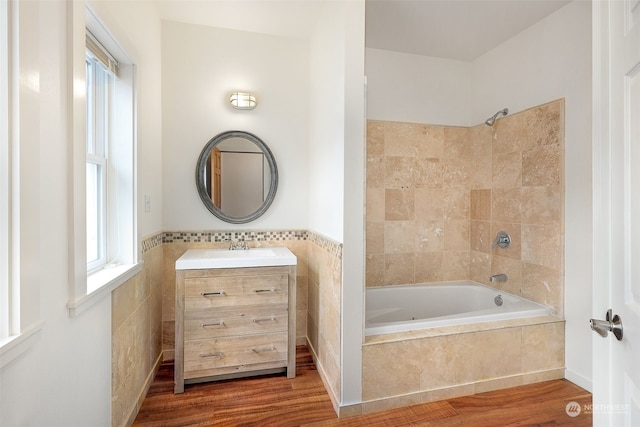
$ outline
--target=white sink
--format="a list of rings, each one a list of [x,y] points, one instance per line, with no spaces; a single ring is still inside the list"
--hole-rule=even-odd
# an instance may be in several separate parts
[[[297,265],[297,259],[293,253],[286,247],[265,247],[263,248],[252,248],[248,250],[206,249],[197,249],[187,250],[176,262],[175,266],[176,270],[195,269],[228,268],[278,266],[293,265]]]

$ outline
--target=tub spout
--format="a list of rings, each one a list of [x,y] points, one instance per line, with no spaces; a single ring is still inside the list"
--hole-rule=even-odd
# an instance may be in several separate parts
[[[505,282],[508,280],[508,276],[505,274],[497,274],[491,276],[490,279],[491,282]]]

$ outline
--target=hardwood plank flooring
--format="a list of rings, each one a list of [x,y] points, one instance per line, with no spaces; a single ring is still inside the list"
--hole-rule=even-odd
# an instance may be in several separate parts
[[[320,427],[341,426],[393,427],[406,426],[514,426],[592,426],[592,416],[584,411],[575,417],[568,416],[565,409],[569,402],[577,402],[582,408],[591,403],[591,394],[566,380],[557,380],[390,410],[346,418],[338,419],[307,348],[301,345],[297,349],[297,374],[295,379],[287,379],[284,374],[187,385],[183,394],[173,394],[173,363],[163,363],[134,422],[134,426],[168,427],[173,426],[290,426]]]

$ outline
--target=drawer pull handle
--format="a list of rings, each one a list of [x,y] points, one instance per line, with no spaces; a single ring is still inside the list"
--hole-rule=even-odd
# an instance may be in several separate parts
[[[221,320],[217,323],[201,323],[201,327],[203,328],[212,327],[224,327],[225,325],[225,324],[223,320]]]
[[[258,289],[254,290],[255,293],[259,293],[272,292],[270,293],[276,292],[276,290],[275,288],[272,288],[268,289]]]
[[[271,352],[276,351],[276,348],[273,346],[266,348],[252,348],[253,352],[258,353],[256,354]]]
[[[214,357],[215,358],[220,358],[224,356],[224,353],[221,351],[217,351],[219,352],[214,352],[210,353],[200,354],[199,357],[204,358]]]
[[[267,318],[253,319],[253,323],[258,323],[262,322],[275,321],[277,320],[275,316],[272,316]]]
[[[201,292],[200,296],[207,297],[223,296],[225,295],[225,291],[223,289],[222,291],[212,292]]]

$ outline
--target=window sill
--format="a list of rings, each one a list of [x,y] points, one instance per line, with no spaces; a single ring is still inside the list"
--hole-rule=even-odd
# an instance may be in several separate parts
[[[98,271],[92,274],[87,277],[87,294],[67,303],[70,317],[75,317],[85,311],[95,303],[106,296],[111,294],[111,292],[140,272],[142,271],[143,262],[139,262],[134,264],[122,265],[110,268],[106,268]]]
[[[20,334],[3,339],[0,339],[0,369],[7,365],[15,359],[21,354],[30,348],[35,344],[44,324],[44,321],[40,321],[28,328]]]

